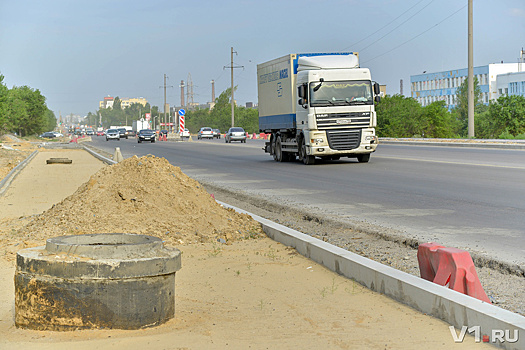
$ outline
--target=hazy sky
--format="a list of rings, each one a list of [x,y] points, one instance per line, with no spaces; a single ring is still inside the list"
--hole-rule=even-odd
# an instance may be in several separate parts
[[[162,106],[164,94],[162,89],[164,73],[168,75],[167,103],[180,106],[180,80],[187,81],[190,73],[194,86],[194,102],[206,103],[211,100],[211,79],[215,80],[216,97],[230,85],[230,70],[223,67],[230,65],[230,46],[237,52],[233,64],[245,67],[235,70],[236,99],[239,104],[257,101],[256,64],[291,53],[358,51],[362,67],[370,67],[374,81],[387,85],[387,94],[400,93],[400,80],[404,80],[404,95],[410,95],[410,75],[467,67],[467,0],[300,0],[185,0],[148,0],[144,1],[122,0],[46,0],[0,0],[0,71],[8,88],[26,85],[40,90],[47,99],[47,105],[58,116],[72,113],[82,115],[98,110],[98,103],[104,96],[145,97],[152,105]],[[474,66],[498,62],[517,62],[520,50],[525,46],[525,0],[474,0]]]

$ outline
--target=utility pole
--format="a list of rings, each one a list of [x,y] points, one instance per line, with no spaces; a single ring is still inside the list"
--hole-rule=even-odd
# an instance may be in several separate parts
[[[214,80],[211,80],[212,92],[211,98],[211,102],[214,103],[215,101],[215,91],[214,82],[215,84]]]
[[[227,66],[223,67],[225,68],[230,68],[231,70],[231,127],[234,127],[234,84],[233,69],[236,68],[243,68],[244,70],[244,66],[234,66],[233,61],[233,53],[237,54],[237,53],[231,46],[231,63],[229,67]]]
[[[473,139],[475,135],[474,124],[474,90],[473,67],[473,0],[468,0],[468,137]]]
[[[169,87],[174,87],[172,86],[167,86],[166,83],[166,79],[169,78],[165,73],[164,76],[164,87],[163,85],[164,91],[164,114],[163,118],[165,125],[166,126],[167,126],[167,122],[166,115],[167,109],[169,109],[169,107],[167,107],[166,100],[166,88]]]
[[[166,74],[164,74],[164,123],[166,123]]]
[[[179,86],[181,89],[181,108],[185,108],[184,95],[184,89],[185,85],[184,84],[184,80],[181,80],[180,86]]]

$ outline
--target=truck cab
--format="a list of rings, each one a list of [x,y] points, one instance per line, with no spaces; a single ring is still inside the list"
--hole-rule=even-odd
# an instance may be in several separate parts
[[[338,159],[343,156],[355,157],[361,162],[368,162],[371,153],[375,151],[377,146],[377,138],[374,133],[377,121],[374,105],[374,89],[379,93],[379,85],[372,83],[369,68],[359,68],[357,57],[353,55],[348,56],[327,56],[299,57],[298,62],[296,85],[298,100],[298,106],[296,110],[298,148],[299,158],[303,160],[308,157],[323,157],[331,159]],[[313,160],[307,158],[307,163]]]
[[[332,54],[293,54],[258,65],[259,125],[260,132],[271,133],[270,141],[265,144],[265,151],[273,156],[276,161],[291,161],[297,158],[305,164],[313,164],[316,158],[336,160],[342,157],[357,158],[359,162],[368,162],[371,153],[375,151],[378,143],[375,131],[377,120],[373,101],[379,101],[379,85],[372,82],[369,69],[359,67],[358,55],[351,53],[334,53]]]

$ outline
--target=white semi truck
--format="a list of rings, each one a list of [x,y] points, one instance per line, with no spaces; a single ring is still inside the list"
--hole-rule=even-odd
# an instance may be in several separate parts
[[[341,157],[357,158],[359,162],[369,162],[370,154],[376,150],[378,139],[375,134],[376,116],[374,101],[379,101],[379,84],[372,82],[369,69],[359,67],[358,55],[353,53],[309,53],[307,54],[292,54],[257,65],[259,114],[259,132],[272,134],[264,149],[266,153],[270,153],[277,162],[292,161],[297,157],[306,165],[314,164],[316,157],[335,160]]]
[[[141,130],[146,129],[150,129],[150,123],[144,119],[142,117],[140,120],[136,120],[132,122],[132,130],[136,133],[137,133]]]

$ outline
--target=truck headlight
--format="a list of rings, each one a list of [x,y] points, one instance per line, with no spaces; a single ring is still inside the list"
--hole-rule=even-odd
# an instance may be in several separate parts
[[[317,138],[315,139],[311,139],[311,143],[323,143],[324,141],[325,140],[321,138]]]

